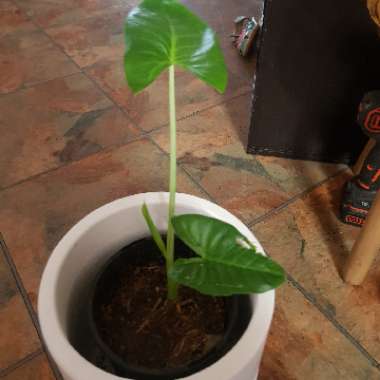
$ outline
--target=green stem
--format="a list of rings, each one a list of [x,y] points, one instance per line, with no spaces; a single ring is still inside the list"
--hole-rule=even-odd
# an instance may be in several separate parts
[[[168,220],[167,243],[167,249],[166,264],[167,274],[171,269],[174,262],[174,231],[171,220],[174,215],[175,209],[176,181],[176,122],[175,92],[175,74],[174,65],[169,66],[169,104],[170,126],[170,179],[169,190],[170,194],[169,199]],[[167,275],[168,298],[172,300],[176,298],[178,284],[172,280]]]

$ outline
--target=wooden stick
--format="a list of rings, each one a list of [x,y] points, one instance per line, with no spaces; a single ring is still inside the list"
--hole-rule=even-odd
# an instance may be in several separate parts
[[[380,191],[379,191],[374,201],[365,223],[359,236],[355,243],[345,269],[344,280],[349,283],[355,285],[360,285],[363,281],[368,272],[373,261],[380,250]]]
[[[375,140],[371,139],[369,139],[369,141],[367,143],[355,165],[352,170],[353,170],[354,176],[359,175],[360,172],[368,155],[372,149],[375,145],[376,144]]]

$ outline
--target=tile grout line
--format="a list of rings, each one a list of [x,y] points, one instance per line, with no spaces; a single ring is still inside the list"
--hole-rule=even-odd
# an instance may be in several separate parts
[[[248,90],[248,91],[242,93],[231,97],[226,99],[222,99],[216,103],[194,111],[186,115],[182,116],[175,120],[178,122],[186,120],[190,118],[196,117],[204,112],[217,107],[224,104],[237,99],[240,97],[246,96],[250,94],[251,94],[252,90]],[[170,125],[167,123],[153,129],[159,129]]]
[[[12,364],[7,367],[0,370],[0,378],[9,375],[9,374],[25,364],[26,364],[34,359],[44,353],[44,349],[40,348],[39,349],[27,355],[21,359]]]
[[[322,180],[290,198],[285,202],[275,208],[272,209],[266,213],[250,221],[247,225],[250,229],[257,224],[262,222],[279,213],[290,205],[294,203],[298,200],[304,197],[320,186],[339,176],[341,174],[349,170],[349,168],[344,168],[329,176]]]
[[[209,199],[210,200],[217,204],[218,204],[215,200],[203,187],[199,182],[195,180],[191,174],[177,161],[177,167],[180,168],[195,186],[205,194]],[[157,144],[152,137],[153,136],[148,136],[149,139],[156,148],[167,158],[171,155],[168,153]]]
[[[10,184],[4,187],[0,187],[0,193],[7,190],[11,189],[26,182],[37,179],[43,176],[78,163],[86,159],[101,153],[106,153],[125,146],[140,140],[148,138],[148,133],[145,133],[129,139],[120,143],[113,144],[109,146],[103,148],[96,152],[89,154],[86,156],[60,165],[32,175],[26,178],[24,178],[16,182]]]
[[[70,77],[76,75],[80,74],[80,72],[76,72],[72,73],[56,77],[39,81],[29,84],[24,84],[15,90],[9,92],[1,93],[0,94],[0,99],[6,97],[10,95],[18,94],[18,93],[32,88],[58,79],[65,79]]]
[[[34,311],[33,307],[18,271],[3,237],[0,232],[0,248],[2,252],[16,282],[17,287],[23,299],[23,300],[33,324],[44,351],[45,352],[51,368],[56,379],[61,380],[62,378],[61,374],[60,374],[56,365],[52,359],[47,349],[43,340],[37,316]]]
[[[215,198],[197,181],[194,177],[182,164],[178,163],[178,166],[185,172],[192,182],[194,182],[198,188],[204,192],[209,198],[211,201],[218,205],[219,205],[219,201],[218,203]]]
[[[298,290],[322,315],[351,343],[370,363],[375,368],[380,371],[380,364],[355,337],[353,337],[347,329],[341,324],[325,309],[318,303],[312,293],[309,292],[289,274],[287,274],[288,280],[292,287]]]

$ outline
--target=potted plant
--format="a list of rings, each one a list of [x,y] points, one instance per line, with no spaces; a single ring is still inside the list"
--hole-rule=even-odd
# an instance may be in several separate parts
[[[165,68],[169,70],[170,153],[170,193],[143,193],[117,200],[95,210],[76,224],[62,239],[52,253],[41,280],[38,307],[41,330],[48,349],[66,380],[166,379],[183,378],[196,380],[211,379],[251,380],[256,378],[274,307],[274,289],[286,279],[280,266],[266,257],[260,244],[244,224],[226,210],[204,199],[176,192],[176,154],[175,65],[188,70],[221,93],[227,85],[227,73],[223,57],[214,33],[207,25],[176,0],[145,0],[130,12],[125,27],[126,47],[125,68],[128,84],[135,93],[150,85]]]

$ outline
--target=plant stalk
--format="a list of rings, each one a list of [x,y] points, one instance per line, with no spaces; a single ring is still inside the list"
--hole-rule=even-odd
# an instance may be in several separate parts
[[[172,267],[174,262],[174,239],[175,241],[174,231],[171,220],[174,215],[175,211],[176,180],[176,168],[177,164],[176,155],[176,115],[175,92],[175,72],[174,65],[169,66],[169,105],[170,127],[170,175],[169,190],[170,194],[169,197],[168,220],[167,243],[166,269],[168,274]],[[167,276],[168,298],[173,301],[177,296],[177,283],[170,279],[168,275]]]

